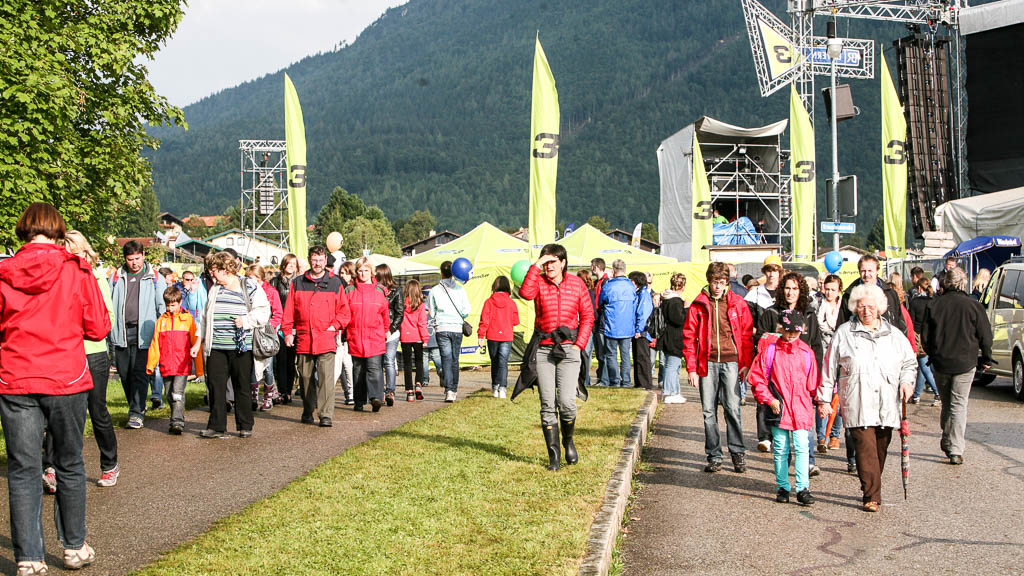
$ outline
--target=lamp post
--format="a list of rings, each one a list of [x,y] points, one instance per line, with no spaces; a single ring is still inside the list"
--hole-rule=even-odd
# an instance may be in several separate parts
[[[827,23],[827,34],[826,51],[830,61],[831,104],[830,109],[831,119],[832,155],[832,181],[831,185],[832,211],[832,218],[834,223],[839,224],[840,218],[838,191],[839,179],[837,136],[837,105],[836,82],[836,61],[842,56],[843,44],[842,40],[836,37],[836,23],[834,19]],[[840,234],[836,231],[833,235],[833,250],[838,251],[840,247]]]

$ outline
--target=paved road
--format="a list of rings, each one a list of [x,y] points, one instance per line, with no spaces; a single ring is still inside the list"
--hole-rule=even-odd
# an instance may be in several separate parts
[[[207,529],[215,521],[273,493],[322,462],[351,447],[444,406],[440,390],[433,379],[422,402],[407,403],[402,393],[395,407],[357,413],[340,401],[336,407],[333,429],[300,424],[301,402],[257,414],[252,439],[199,439],[198,432],[204,428],[209,413],[199,410],[187,412],[184,436],[167,435],[168,420],[148,420],[143,430],[117,430],[121,476],[115,488],[97,488],[99,455],[94,439],[85,440],[85,457],[89,486],[87,494],[87,541],[97,550],[97,561],[87,574],[124,574],[156,560],[160,554]],[[43,521],[50,574],[61,573],[62,551],[53,526],[53,497],[44,497]],[[0,496],[0,573],[13,574],[16,570],[10,536],[8,499]],[[489,383],[488,371],[463,372],[460,378],[460,397]],[[6,466],[0,467],[0,494],[7,494]],[[228,432],[234,432],[233,415],[229,414]]]
[[[748,451],[749,472],[742,476],[727,467],[717,474],[704,474],[703,427],[697,391],[687,388],[687,405],[666,405],[655,425],[655,434],[643,458],[647,465],[638,475],[642,487],[630,514],[632,520],[620,545],[627,575],[702,574],[1024,574],[1024,404],[1013,399],[1008,380],[1000,379],[990,387],[973,390],[969,407],[968,443],[963,466],[949,466],[939,450],[938,408],[922,405],[907,407],[913,433],[909,500],[903,501],[898,437],[893,439],[883,479],[883,505],[879,514],[862,513],[858,477],[846,473],[844,447],[817,460],[824,473],[810,482],[818,503],[809,508],[774,503],[774,476],[770,455]],[[743,408],[743,422],[747,446],[755,446],[754,406]]]

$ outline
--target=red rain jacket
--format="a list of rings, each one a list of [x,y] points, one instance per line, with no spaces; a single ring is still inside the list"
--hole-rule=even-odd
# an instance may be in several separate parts
[[[103,340],[111,330],[110,316],[92,270],[85,261],[54,244],[27,243],[14,256],[0,263],[0,394],[70,395],[90,390],[93,386],[84,350],[84,340]]]
[[[283,320],[283,308],[281,302],[280,295],[277,289],[267,282],[263,282],[262,287],[267,297],[271,307],[271,316],[268,323],[275,328],[280,328]]]
[[[347,298],[343,289],[341,279],[327,272],[318,279],[311,278],[308,273],[295,278],[290,285],[285,305],[283,322],[281,328],[285,335],[291,334],[294,328],[296,353],[317,355],[337,351],[336,335],[350,323],[351,313]]]
[[[775,341],[775,353],[771,368],[772,374],[771,381],[774,388],[783,397],[780,426],[782,430],[812,430],[815,424],[814,407],[813,399],[817,391],[819,378],[816,360],[812,349],[806,343],[799,339],[787,343],[776,336],[768,336],[759,343],[759,352],[754,361],[748,376],[748,381],[758,402],[767,405],[775,399],[768,387],[767,358],[772,342]]]
[[[482,309],[478,329],[479,338],[497,342],[508,342],[514,339],[513,330],[519,323],[518,308],[507,292],[494,292],[485,302]]]
[[[389,324],[388,301],[383,288],[375,283],[356,283],[345,289],[351,311],[351,320],[348,326],[347,336],[350,354],[355,357],[368,358],[385,354],[386,350],[386,340]]]
[[[710,349],[709,343],[711,318],[711,302],[706,289],[703,289],[691,305],[683,329],[684,355],[687,372],[695,372],[702,377],[707,376],[708,372],[707,364],[709,359]],[[749,368],[753,360],[753,321],[746,301],[730,291],[726,291],[727,312],[734,342],[739,356],[738,369]]]
[[[199,339],[196,322],[190,313],[184,310],[176,314],[164,313],[157,319],[152,340],[148,352],[147,373],[153,374],[158,363],[163,377],[174,376],[187,376],[191,374],[193,360],[196,362],[196,376],[203,376],[202,354],[193,359],[190,355],[190,349]]]
[[[429,334],[427,322],[426,306],[426,302],[421,302],[420,306],[414,311],[410,309],[408,299],[406,299],[402,323],[400,329],[400,342],[405,343],[411,343],[420,342],[426,344],[429,340]]]
[[[594,310],[589,291],[584,281],[574,274],[566,274],[561,283],[556,285],[542,275],[540,269],[534,265],[529,270],[518,293],[524,300],[534,300],[536,313],[535,328],[543,333],[550,333],[562,326],[578,330],[575,345],[581,349],[585,349],[594,326]],[[551,338],[540,340],[539,345],[553,345]]]

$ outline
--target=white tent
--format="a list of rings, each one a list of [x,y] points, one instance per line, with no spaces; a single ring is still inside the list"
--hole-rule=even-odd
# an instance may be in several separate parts
[[[387,264],[391,270],[393,275],[439,274],[439,268],[428,264],[424,264],[407,259],[401,259],[376,253],[369,256],[374,265]]]
[[[937,208],[935,214],[936,224],[940,232],[952,232],[954,239],[958,243],[980,236],[1005,235],[1024,238],[1024,187],[1007,190],[945,202]]]

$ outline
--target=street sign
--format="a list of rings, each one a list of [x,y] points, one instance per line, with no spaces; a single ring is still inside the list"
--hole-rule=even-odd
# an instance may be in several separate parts
[[[820,229],[822,233],[830,233],[849,234],[851,235],[856,233],[856,227],[855,223],[848,223],[825,221],[820,222]]]

